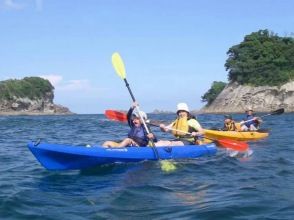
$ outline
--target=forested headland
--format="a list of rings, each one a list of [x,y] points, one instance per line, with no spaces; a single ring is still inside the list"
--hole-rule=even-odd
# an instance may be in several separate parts
[[[8,115],[31,114],[36,115],[43,114],[41,115],[58,114],[72,114],[72,112],[66,107],[59,105],[54,104],[53,100],[54,98],[54,88],[52,84],[46,79],[38,77],[26,77],[22,79],[11,79],[3,81],[0,81],[0,115]]]
[[[0,99],[11,100],[15,97],[22,98],[26,97],[32,99],[38,99],[44,96],[49,92],[53,92],[54,88],[48,80],[38,77],[25,77],[25,78],[21,80],[15,79],[11,79],[3,81],[0,81]]]
[[[237,83],[241,85],[251,86],[255,87],[260,86],[280,86],[294,80],[294,37],[281,37],[274,33],[266,29],[257,31],[245,36],[243,41],[240,44],[232,46],[227,52],[228,57],[224,65],[228,73],[228,79],[229,83]],[[211,87],[202,97],[202,101],[210,105],[225,87],[227,84],[226,82],[214,81]]]

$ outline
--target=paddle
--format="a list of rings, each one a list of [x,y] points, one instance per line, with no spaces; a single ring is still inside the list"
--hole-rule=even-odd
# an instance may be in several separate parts
[[[126,78],[126,74],[125,67],[124,63],[119,53],[115,52],[112,56],[112,64],[117,74],[120,78],[124,80],[126,86],[133,101],[134,102],[136,102],[136,100],[131,90],[128,82]],[[173,164],[169,163],[163,163],[161,160],[161,168],[167,171],[175,169],[175,167]],[[141,114],[138,106],[136,106],[137,111],[147,133],[148,134],[150,133],[149,129],[146,124],[146,123]],[[160,158],[157,150],[152,140],[151,141],[151,147],[154,153],[156,159],[159,160]]]
[[[236,140],[223,139],[219,139],[219,140],[206,137],[206,136],[203,137],[209,140],[212,140],[214,142],[218,145],[225,148],[229,148],[233,150],[240,151],[244,151],[248,150],[248,144],[244,142],[234,141]],[[190,135],[192,135],[192,133],[183,131],[181,130],[169,128],[169,130],[180,132]],[[160,127],[159,125],[152,123],[147,123],[153,126]]]
[[[127,115],[125,113],[113,110],[107,110],[106,109],[105,114],[108,119],[122,122],[127,122]]]
[[[278,115],[283,114],[285,110],[283,109],[285,108],[281,108],[279,109],[278,109],[269,113],[262,116],[260,116],[260,118],[265,117],[271,115]]]
[[[257,117],[261,118],[272,115],[278,115],[283,114],[285,110],[283,109],[285,108],[282,108],[278,109],[267,114],[260,116]],[[251,119],[249,120],[240,122],[240,124],[243,124],[250,121],[252,121],[255,119]]]
[[[220,139],[218,140],[209,138],[205,136],[203,136],[207,139],[214,141],[218,145],[225,148],[229,148],[238,151],[244,151],[248,150],[248,145],[247,143],[234,140],[224,139]],[[106,117],[112,120],[123,122],[126,122],[125,118],[127,117],[126,114],[118,111],[112,110],[106,110],[105,113]],[[149,122],[147,123],[153,126],[160,127],[159,125],[154,123]],[[172,130],[181,132],[192,135],[191,134],[191,133],[178,130],[174,129],[169,129]]]

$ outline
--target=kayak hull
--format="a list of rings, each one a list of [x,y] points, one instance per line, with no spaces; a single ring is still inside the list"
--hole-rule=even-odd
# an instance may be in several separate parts
[[[242,141],[251,141],[263,139],[267,137],[268,137],[269,133],[267,132],[249,131],[244,132],[238,131],[228,131],[210,130],[206,129],[205,128],[204,133],[207,138],[216,139],[216,140],[221,139],[228,139]]]
[[[71,146],[67,145],[43,143],[36,144],[33,142],[29,142],[28,147],[32,153],[45,168],[49,170],[78,170],[93,167],[99,165],[117,163],[138,162],[146,160],[157,160],[155,153],[151,147],[136,147],[114,148],[104,148],[100,146],[84,147],[86,146]],[[217,151],[216,145],[213,143],[209,143],[211,144],[165,147],[156,147],[160,159],[188,159],[214,155]]]

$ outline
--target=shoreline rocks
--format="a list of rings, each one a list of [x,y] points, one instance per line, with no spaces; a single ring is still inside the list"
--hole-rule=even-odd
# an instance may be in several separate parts
[[[0,115],[65,115],[74,114],[68,108],[61,105],[58,105],[53,103],[53,99],[42,99],[32,100],[28,98],[18,98],[14,97],[14,99],[9,101],[5,100],[0,100]]]
[[[254,87],[246,85],[239,85],[237,82],[229,83],[213,102],[208,106],[203,107],[200,111],[202,113],[242,113],[248,108],[252,108],[256,112],[268,112],[273,111],[280,108],[284,108],[286,112],[294,112],[294,80],[279,87],[277,86],[269,87],[271,86],[266,86]]]
[[[49,81],[42,79],[38,77],[28,77],[21,80],[14,80],[0,81],[0,90],[2,93],[0,97],[0,115],[65,115],[74,114],[68,108],[61,105],[54,104],[53,100],[54,98],[54,88]],[[42,92],[42,87],[44,89]],[[48,91],[43,91],[46,89]]]

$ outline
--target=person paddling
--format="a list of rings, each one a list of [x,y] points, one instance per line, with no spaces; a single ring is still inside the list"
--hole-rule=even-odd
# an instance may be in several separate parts
[[[119,143],[112,141],[108,141],[104,142],[102,146],[107,147],[119,147],[134,146],[143,147],[147,146],[150,140],[157,141],[156,137],[151,133],[147,134],[146,130],[144,127],[143,123],[140,118],[140,114],[142,116],[143,120],[147,120],[147,116],[145,112],[141,111],[139,112],[135,109],[138,104],[134,102],[129,110],[127,114],[128,124],[129,125],[131,129],[128,133],[128,137],[123,140],[123,141]]]
[[[163,124],[160,124],[160,126],[161,130],[165,132],[172,131],[172,134],[177,138],[171,141],[165,141],[161,140],[154,144],[157,146],[178,146],[189,145],[200,144],[200,141],[199,136],[203,135],[203,130],[201,126],[194,116],[191,115],[187,104],[185,103],[179,103],[177,106],[177,119],[167,126]],[[187,133],[191,133],[192,134],[187,134]]]
[[[246,118],[241,121],[240,123],[241,127],[241,131],[246,131],[250,130],[251,131],[255,131],[259,129],[259,125],[261,124],[262,120],[259,118],[254,116],[254,114],[252,108],[248,108],[245,112],[247,113]]]
[[[228,131],[237,131],[236,124],[235,126],[235,121],[233,120],[232,115],[225,115],[224,118],[225,118],[224,123],[223,129],[221,130]]]

